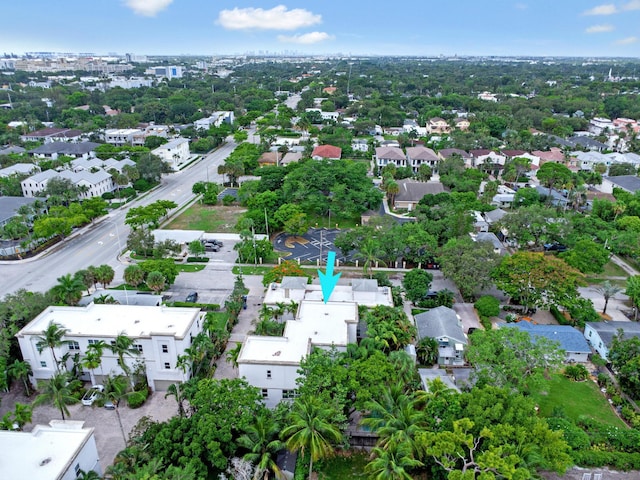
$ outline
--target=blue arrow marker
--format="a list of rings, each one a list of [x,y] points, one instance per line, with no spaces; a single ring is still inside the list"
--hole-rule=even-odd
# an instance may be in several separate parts
[[[318,268],[318,273],[320,280],[324,303],[327,303],[342,273],[333,274],[336,253],[332,251],[328,251],[327,260],[326,273],[321,272]]]

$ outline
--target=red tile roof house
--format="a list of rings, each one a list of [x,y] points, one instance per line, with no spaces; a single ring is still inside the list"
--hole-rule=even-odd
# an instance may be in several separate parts
[[[320,145],[315,147],[312,153],[312,157],[314,160],[331,159],[341,159],[341,148],[335,146],[329,145]]]

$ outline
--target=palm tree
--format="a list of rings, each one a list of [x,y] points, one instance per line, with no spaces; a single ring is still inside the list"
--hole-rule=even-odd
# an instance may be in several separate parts
[[[92,384],[96,385],[95,376],[95,368],[101,367],[101,363],[103,351],[102,348],[92,348],[94,344],[90,344],[84,357],[81,363],[83,367],[87,367],[90,371]]]
[[[438,349],[438,342],[434,338],[428,337],[424,337],[417,342],[416,349],[416,354],[420,363],[424,365],[432,365],[437,362],[439,350]]]
[[[52,288],[52,291],[55,296],[61,303],[72,306],[77,304],[82,297],[82,292],[85,287],[84,283],[77,277],[68,274],[57,278],[58,284]]]
[[[17,425],[17,429],[20,430],[28,423],[32,422],[33,406],[29,404],[25,404],[17,402],[15,405],[13,413],[13,425]]]
[[[608,304],[609,299],[613,297],[618,293],[622,291],[623,289],[617,285],[611,284],[609,280],[606,280],[601,286],[595,289],[597,292],[603,295],[605,301],[604,306],[602,313],[603,315],[606,314],[606,311]]]
[[[139,350],[134,345],[134,340],[129,337],[122,331],[111,344],[107,344],[106,346],[112,353],[118,357],[118,364],[133,386],[131,376],[131,371],[125,360],[125,355],[131,357],[136,356],[140,354]]]
[[[374,264],[386,264],[378,257],[382,254],[382,249],[376,240],[372,238],[367,238],[362,243],[357,253],[352,257],[355,259],[363,259],[363,270],[366,276],[369,271],[369,277],[372,278],[372,270]]]
[[[294,401],[291,413],[289,417],[289,424],[282,432],[281,436],[285,441],[287,448],[292,451],[301,451],[303,456],[307,450],[310,456],[309,479],[311,479],[313,468],[313,462],[333,455],[334,451],[332,443],[340,443],[343,439],[343,435],[340,429],[332,422],[336,416],[336,412],[332,407],[325,404],[317,397],[300,397]]]
[[[158,271],[153,271],[148,274],[146,281],[147,286],[157,294],[159,294],[165,287],[166,279],[162,273]]]
[[[127,284],[136,287],[141,284],[144,280],[145,274],[144,270],[137,264],[133,264],[126,267],[124,271],[124,279]]]
[[[80,380],[71,379],[67,373],[62,373],[58,372],[52,376],[45,386],[42,393],[36,397],[32,406],[38,406],[47,403],[51,404],[60,410],[62,420],[66,420],[65,416],[70,416],[67,405],[73,404],[79,401],[72,393],[80,384]]]
[[[170,396],[174,396],[178,405],[178,413],[180,417],[185,417],[184,401],[186,398],[184,392],[180,383],[175,383],[177,384],[172,384],[167,388],[167,392],[164,397],[165,399]]]
[[[372,400],[365,403],[365,408],[369,413],[360,423],[370,428],[378,434],[379,438],[377,446],[384,449],[393,450],[400,445],[405,444],[411,447],[412,452],[415,451],[414,435],[426,426],[426,420],[422,411],[416,408],[416,399],[406,394],[404,390],[404,385],[398,384],[384,390],[380,400]]]
[[[108,377],[105,382],[104,396],[111,401],[114,405],[125,447],[127,442],[126,437],[119,410],[120,402],[125,400],[129,396],[128,389],[127,380],[120,376],[116,377]]]
[[[240,351],[242,347],[242,343],[241,342],[237,342],[235,347],[228,351],[226,355],[226,359],[227,363],[230,363],[234,369],[238,368],[238,359]]]
[[[16,359],[13,363],[8,366],[7,372],[10,376],[16,380],[22,380],[25,390],[25,394],[30,397],[29,377],[32,373],[31,365],[27,362]]]
[[[77,480],[99,480],[102,478],[98,473],[93,470],[85,471],[81,469],[77,472]]]
[[[393,180],[391,180],[385,184],[385,189],[391,208],[395,208],[394,207],[395,196],[399,193],[399,186],[397,182]]]
[[[412,476],[406,470],[423,465],[423,463],[413,457],[410,446],[405,444],[400,444],[392,451],[374,447],[371,456],[372,460],[365,466],[365,472],[370,474],[374,480],[412,480]]]
[[[276,456],[279,451],[284,449],[284,443],[278,439],[280,429],[280,425],[274,421],[269,411],[263,410],[254,418],[252,423],[248,425],[243,435],[239,437],[238,444],[250,451],[242,457],[248,461],[252,462],[256,467],[255,473],[253,478],[256,480],[262,475],[264,480],[268,479],[270,471],[274,473],[277,479],[285,478],[276,462]]]
[[[104,264],[97,267],[96,272],[96,280],[103,284],[103,288],[107,288],[108,285],[113,281],[115,273],[112,267],[108,265]]]
[[[44,331],[42,336],[38,336],[37,339],[36,348],[40,354],[46,347],[50,348],[56,369],[56,373],[60,371],[58,361],[55,353],[55,349],[61,346],[69,343],[69,341],[63,339],[68,330],[61,325],[51,320]]]

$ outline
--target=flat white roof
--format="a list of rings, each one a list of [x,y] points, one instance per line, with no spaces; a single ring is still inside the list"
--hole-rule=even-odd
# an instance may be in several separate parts
[[[300,304],[296,320],[290,320],[286,322],[283,337],[247,336],[238,359],[238,363],[270,363],[299,364],[300,360],[309,353],[311,345],[322,346],[345,346],[349,343],[348,326],[350,322],[356,323],[358,319],[358,307],[356,303],[350,302],[328,302],[303,300]]]
[[[361,305],[372,307],[379,305],[393,306],[392,294],[390,289],[385,287],[377,287],[376,291],[354,291],[351,285],[338,284],[334,289],[329,300],[333,303],[355,302]],[[321,286],[315,283],[306,285],[304,290],[300,289],[283,289],[280,284],[272,284],[268,289],[265,295],[264,303],[270,305],[281,302],[288,303],[292,301],[299,302],[302,300],[323,301]],[[287,298],[286,290],[289,290]],[[271,287],[276,285],[275,290]],[[348,279],[344,281],[352,281]]]
[[[47,327],[50,321],[58,323],[70,331],[65,336],[83,336],[114,337],[123,332],[131,338],[146,337],[153,335],[170,335],[181,339],[186,335],[192,324],[198,317],[201,311],[197,308],[181,308],[158,306],[110,305],[92,304],[85,307],[71,307],[51,306],[46,309],[20,331],[17,336],[28,335],[40,335]]]
[[[58,479],[70,466],[71,462],[89,438],[93,433],[93,428],[81,428],[84,422],[76,421],[52,421],[50,426],[36,425],[32,432],[0,431],[0,479],[12,479],[47,480]]]

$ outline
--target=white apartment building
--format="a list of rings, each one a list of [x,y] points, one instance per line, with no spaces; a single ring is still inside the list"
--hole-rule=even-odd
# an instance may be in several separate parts
[[[153,150],[151,153],[158,156],[163,160],[171,165],[175,169],[190,159],[189,142],[187,138],[176,138],[161,146]]]
[[[107,192],[113,191],[115,187],[111,175],[103,170],[99,170],[95,172],[84,170],[76,172],[69,170],[63,170],[59,172],[54,170],[45,170],[26,179],[21,182],[21,186],[24,197],[34,197],[45,190],[50,179],[55,178],[68,179],[75,185],[79,187],[83,187],[79,195],[80,199],[98,197]]]
[[[335,347],[338,351],[345,351],[349,343],[355,343],[357,339],[359,317],[358,312],[358,304],[372,307],[377,305],[394,306],[389,287],[378,287],[377,280],[363,279],[353,279],[351,285],[337,285],[331,295],[330,301],[324,303],[320,284],[306,284],[306,277],[284,277],[281,283],[271,283],[265,296],[264,305],[274,305],[281,303],[298,303],[298,308],[295,317],[285,321],[285,329],[282,337],[267,337],[251,335],[246,338],[238,358],[239,376],[245,378],[252,385],[260,389],[266,405],[270,408],[274,407],[282,400],[296,397],[296,381],[301,360],[312,352],[313,347],[328,349]]]
[[[299,305],[296,320],[287,320],[283,337],[247,336],[238,357],[239,377],[244,378],[252,385],[260,389],[267,408],[274,408],[281,400],[296,398],[296,380],[299,376],[298,371],[302,359],[310,354],[314,347],[329,349],[333,347],[340,351],[346,351],[347,345],[356,342],[358,315],[358,305],[353,302],[327,302],[312,300],[303,300]]]
[[[99,305],[91,304],[85,307],[70,307],[50,306],[17,333],[17,337],[24,360],[30,364],[33,370],[32,381],[36,385],[38,380],[46,380],[56,373],[56,365],[51,351],[48,347],[39,353],[36,345],[43,332],[52,321],[67,329],[64,339],[70,343],[56,349],[56,358],[60,359],[67,352],[84,354],[91,343],[101,340],[110,345],[118,335],[123,333],[134,340],[135,346],[140,353],[139,357],[125,357],[126,364],[132,367],[136,361],[144,362],[148,384],[153,390],[165,391],[171,384],[188,380],[191,372],[184,372],[177,367],[177,360],[191,344],[193,338],[202,331],[204,316],[198,308],[175,308],[158,306]],[[101,367],[94,372],[86,372],[95,383],[103,380],[107,375],[123,373],[117,362],[118,358],[106,348],[103,355]]]
[[[140,129],[106,129],[104,137],[106,143],[117,146],[129,145],[133,145],[133,140],[135,135],[139,135],[145,133]]]
[[[85,472],[94,471],[99,475],[103,473],[100,465],[93,428],[83,428],[84,421],[72,421],[52,420],[48,426],[37,424],[31,432],[9,431],[0,431],[0,478],[5,479],[54,480],[73,480],[79,477],[80,470]]]
[[[197,130],[207,130],[213,126],[216,127],[220,127],[224,123],[230,124],[230,125],[234,123],[234,112],[230,111],[217,111],[212,114],[209,117],[197,120],[194,123],[194,128]]]

